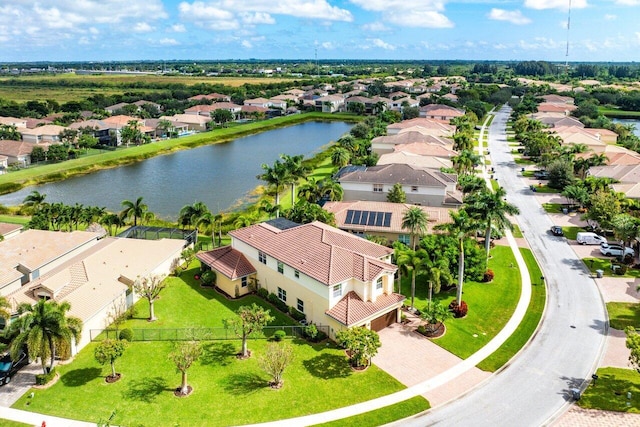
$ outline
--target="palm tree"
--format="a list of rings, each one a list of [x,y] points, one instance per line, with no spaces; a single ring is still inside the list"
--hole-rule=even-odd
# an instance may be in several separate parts
[[[417,272],[422,265],[425,258],[427,258],[427,254],[425,250],[421,249],[417,251],[407,248],[407,249],[399,251],[396,260],[398,266],[406,271],[411,273],[411,304],[410,309],[414,308],[416,276]]]
[[[77,343],[80,339],[82,328],[82,321],[75,317],[66,316],[71,307],[68,302],[59,303],[55,301],[48,301],[42,298],[33,306],[27,303],[21,304],[18,308],[18,319],[11,323],[11,330],[20,332],[12,341],[10,349],[11,355],[14,359],[26,344],[30,357],[40,357],[44,373],[50,372],[54,365],[56,356],[56,348],[64,343],[70,345],[73,338]],[[45,360],[50,359],[48,368],[46,367]]]
[[[139,219],[143,220],[145,216],[149,213],[147,205],[143,201],[143,197],[138,197],[138,199],[134,202],[125,199],[122,203],[123,209],[120,213],[120,218],[127,219],[133,216],[134,222],[134,226],[137,226],[138,220]]]
[[[288,182],[291,186],[291,202],[292,206],[295,205],[295,198],[296,194],[295,189],[296,184],[300,179],[304,179],[309,173],[310,171],[309,167],[303,164],[304,155],[289,156],[284,154],[280,156],[284,163],[287,171]]]
[[[8,300],[4,297],[0,295],[0,318],[7,320],[9,319],[11,314],[10,309],[11,309],[11,305]]]
[[[178,222],[184,226],[189,226],[196,227],[200,218],[205,214],[210,212],[207,206],[202,202],[198,201],[190,205],[186,205],[180,210]]]
[[[316,203],[320,200],[321,196],[320,191],[321,183],[312,177],[308,178],[307,182],[301,185],[298,189],[298,197],[310,203]]]
[[[349,164],[351,156],[349,151],[345,148],[336,146],[331,153],[331,161],[334,166],[341,168]]]
[[[506,195],[506,191],[503,187],[499,187],[494,193],[488,189],[471,195],[464,201],[467,205],[467,211],[474,219],[485,222],[485,248],[487,259],[489,255],[491,235],[493,227],[499,230],[503,230],[506,228],[512,229],[512,225],[505,215],[514,215],[519,214],[519,209],[505,200]]]
[[[288,181],[288,171],[286,165],[277,159],[272,167],[263,163],[261,167],[264,171],[264,173],[257,176],[257,178],[264,181],[269,185],[274,186],[275,192],[275,205],[280,206],[279,194],[282,188]],[[276,217],[279,217],[279,207],[276,211]]]
[[[449,264],[446,258],[436,253],[433,253],[429,255],[435,258],[427,257],[423,260],[424,275],[425,273],[429,285],[428,306],[430,309],[434,290],[436,294],[440,292],[441,287],[443,283],[451,283],[453,280],[449,268]]]
[[[462,299],[462,293],[464,277],[464,242],[467,237],[478,230],[478,225],[476,221],[474,221],[464,209],[460,209],[458,212],[452,211],[449,212],[452,222],[438,225],[434,228],[447,232],[458,241],[459,247],[458,279],[456,301],[458,306],[460,306]]]
[[[327,177],[319,182],[320,200],[337,201],[342,200],[344,194],[344,190],[340,184],[329,177]]]
[[[412,248],[415,252],[416,244],[416,237],[424,235],[427,231],[428,217],[427,213],[417,206],[413,206],[404,213],[402,221],[402,228],[409,230],[412,240]]]
[[[35,190],[28,194],[23,201],[24,205],[29,207],[35,212],[41,207],[45,205],[46,194],[43,194]]]
[[[596,154],[594,153],[588,159],[589,165],[593,167],[598,166],[602,166],[607,164],[609,160],[605,153]]]
[[[110,213],[105,213],[100,219],[101,224],[108,227],[109,234],[113,236],[118,227],[124,226],[123,218],[116,214]]]
[[[477,154],[470,150],[464,150],[461,151],[459,155],[455,156],[451,159],[455,169],[458,174],[463,175],[469,174],[473,172],[474,168],[479,164],[480,158]]]

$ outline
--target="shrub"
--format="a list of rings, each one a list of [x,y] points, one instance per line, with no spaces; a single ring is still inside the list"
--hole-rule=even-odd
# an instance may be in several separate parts
[[[130,342],[133,340],[133,332],[131,329],[128,328],[122,329],[119,334],[119,339],[122,340]]]
[[[319,332],[315,324],[309,324],[303,329],[303,333],[305,337],[311,341],[315,342],[318,338]]]
[[[208,271],[203,272],[201,276],[201,280],[204,285],[209,286],[215,285],[216,281],[216,273],[210,270],[206,270]]]
[[[262,298],[266,300],[268,300],[269,294],[268,290],[265,288],[259,288],[257,291],[257,295]]]
[[[289,308],[286,303],[279,299],[276,294],[272,293],[270,293],[268,297],[268,301],[272,303],[277,309],[284,313],[288,313],[289,312]]]
[[[487,270],[484,274],[483,278],[483,282],[487,283],[493,281],[495,274],[491,269],[487,269]]]
[[[286,335],[285,331],[281,330],[276,330],[273,335],[273,339],[278,342],[283,340],[286,336]]]
[[[615,272],[616,275],[624,275],[627,273],[628,267],[627,265],[623,264],[621,265],[619,265]]]
[[[458,301],[454,300],[450,303],[449,308],[449,310],[451,310],[456,318],[460,318],[466,316],[466,315],[468,311],[468,306],[466,302],[461,300],[461,304],[458,306],[457,302]]]
[[[299,322],[304,320],[306,319],[306,315],[295,308],[291,306],[290,308],[289,306],[289,313],[295,320]]]
[[[427,335],[427,331],[425,325],[422,324],[418,326],[416,330],[417,332],[423,335]]]
[[[53,368],[49,373],[45,374],[39,374],[35,375],[35,379],[36,385],[45,385],[51,381],[54,377],[56,373],[55,368]]]

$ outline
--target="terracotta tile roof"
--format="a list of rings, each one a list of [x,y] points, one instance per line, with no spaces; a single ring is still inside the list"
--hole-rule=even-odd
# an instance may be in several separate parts
[[[350,291],[333,307],[325,312],[329,316],[348,327],[356,325],[366,319],[373,317],[378,314],[382,315],[392,307],[397,306],[406,299],[403,295],[394,293],[386,295],[384,294],[377,297],[376,302],[364,302],[354,291]]]
[[[380,156],[377,163],[378,165],[399,164],[405,164],[420,169],[434,169],[438,170],[442,168],[452,168],[454,163],[447,157],[442,157],[430,155],[422,155],[401,151],[394,151],[396,152],[387,153]]]
[[[103,119],[103,122],[111,126],[114,125],[119,126],[123,126],[127,125],[131,121],[137,121],[141,123],[142,124],[141,120],[135,117],[124,115],[115,115],[117,116],[113,116]]]
[[[258,106],[252,105],[242,105],[241,107],[241,111],[246,112],[265,112],[269,111],[269,109],[265,107]]]
[[[441,144],[428,142],[412,142],[414,143],[401,144],[394,146],[394,151],[397,152],[409,153],[418,155],[439,157],[449,159],[459,154],[456,151],[449,147]]]
[[[19,132],[23,135],[39,135],[37,136],[46,135],[50,135],[57,136],[63,131],[67,129],[67,127],[60,126],[51,124],[46,125],[37,127],[33,129],[20,129]]]
[[[233,231],[229,233],[232,237],[278,260],[326,285],[333,285],[352,278],[365,282],[373,279],[382,271],[395,271],[397,267],[380,260],[394,252],[389,248],[374,243],[319,222],[314,222],[282,230],[267,223],[262,223]]]
[[[39,144],[28,142],[23,141],[5,140],[0,140],[0,154],[12,157],[16,157],[23,156],[31,154],[34,147],[39,146],[43,146],[43,144]]]
[[[196,255],[198,259],[207,265],[223,274],[227,277],[232,280],[252,274],[256,273],[256,270],[246,258],[243,253],[229,246],[225,246],[206,252],[201,252]]]
[[[218,109],[213,106],[215,105],[208,105],[204,104],[206,105],[196,105],[185,109],[185,113],[193,112],[202,113],[209,113]]]
[[[14,232],[23,228],[23,226],[18,224],[6,223],[0,222],[0,236],[3,235]]]
[[[70,124],[68,128],[74,129],[78,129],[82,128],[89,127],[96,130],[104,130],[109,129],[109,125],[102,120],[90,119],[92,120],[87,120]]]
[[[388,125],[386,129],[405,129],[417,126],[423,127],[424,128],[441,130],[444,133],[452,135],[455,130],[455,126],[439,122],[435,120],[428,118],[420,118],[416,118]]]
[[[360,182],[369,183],[388,184],[392,185],[398,183],[409,185],[420,185],[430,187],[444,188],[457,181],[457,176],[453,174],[448,174],[435,170],[427,170],[417,169],[411,166],[402,164],[389,164],[369,167],[362,171],[356,171],[345,174],[339,178],[339,182]]]
[[[455,117],[462,116],[465,114],[464,110],[458,109],[447,105],[439,104],[427,104],[420,108],[420,112],[424,112],[428,115],[438,116]]]

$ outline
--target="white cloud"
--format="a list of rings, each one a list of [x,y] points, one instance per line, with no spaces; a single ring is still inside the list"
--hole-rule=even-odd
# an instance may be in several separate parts
[[[206,27],[217,30],[233,30],[239,28],[239,24],[232,13],[220,9],[212,5],[208,5],[203,2],[197,1],[191,4],[184,2],[180,3],[179,8],[179,12],[184,19],[190,19],[197,25]]]
[[[243,23],[248,25],[269,24],[275,24],[275,19],[268,13],[242,13],[238,15],[241,17]]]
[[[531,21],[530,19],[522,15],[522,14],[519,10],[509,11],[497,8],[493,8],[488,15],[489,19],[501,21],[506,21],[518,25],[522,25],[530,23]]]
[[[336,48],[336,46],[331,42],[324,42],[320,44],[321,48],[327,50],[332,50]]]
[[[247,40],[243,40],[241,43],[242,47],[249,49],[253,48],[253,46],[251,42]]]
[[[396,25],[408,27],[437,28],[450,28],[454,26],[452,22],[443,14],[444,10],[444,0],[350,0],[350,2],[368,11],[380,12],[382,19]]]
[[[619,5],[628,6],[636,6],[640,5],[640,0],[615,0],[615,4]]]
[[[497,50],[503,50],[509,48],[504,44],[500,43],[492,45],[494,46],[492,47]]]
[[[158,42],[160,45],[167,46],[175,46],[180,45],[180,42],[172,38],[163,38],[158,41]]]
[[[569,1],[565,0],[525,0],[525,7],[538,10],[549,9],[556,9],[567,10],[569,6]],[[587,0],[571,0],[571,9],[580,9],[588,7]]]
[[[153,27],[151,27],[148,23],[144,22],[138,22],[133,26],[132,30],[133,32],[142,33],[149,32],[153,31]]]
[[[386,50],[395,50],[396,48],[395,46],[384,41],[376,38],[377,39],[373,39],[369,40],[372,42],[373,47],[380,48]]]
[[[171,26],[171,30],[178,33],[186,32],[186,29],[184,25],[182,24],[175,24]]]
[[[609,21],[613,21],[617,19],[617,15],[609,14],[605,14],[604,17],[605,20]]]
[[[389,29],[384,23],[380,22],[374,22],[366,24],[365,24],[361,27],[363,31],[370,32],[380,32],[389,31]]]

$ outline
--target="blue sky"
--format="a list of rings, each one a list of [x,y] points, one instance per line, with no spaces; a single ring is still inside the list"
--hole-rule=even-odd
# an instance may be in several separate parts
[[[319,59],[392,59],[533,60],[565,61],[567,36],[570,42],[569,61],[638,61],[640,57],[640,0],[571,0],[571,29],[567,35],[568,0],[494,0],[184,0],[0,0],[0,62],[48,60],[55,61],[86,60],[94,61],[154,59],[222,60],[227,59],[313,59],[316,50]]]

